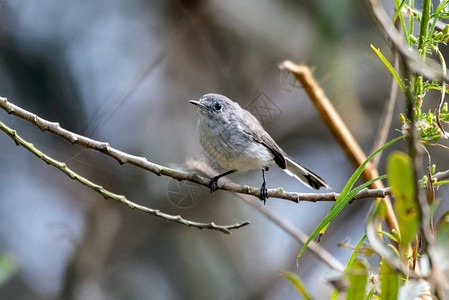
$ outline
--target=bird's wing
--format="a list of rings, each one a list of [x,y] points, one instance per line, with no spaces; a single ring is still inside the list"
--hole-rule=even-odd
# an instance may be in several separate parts
[[[286,169],[286,163],[284,154],[283,150],[279,147],[269,134],[265,131],[260,123],[252,114],[245,110],[244,118],[245,117],[247,122],[240,122],[245,125],[244,131],[248,133],[252,137],[254,141],[259,143],[267,147],[273,155],[275,163],[282,169]],[[252,119],[252,122],[248,122],[248,119]]]

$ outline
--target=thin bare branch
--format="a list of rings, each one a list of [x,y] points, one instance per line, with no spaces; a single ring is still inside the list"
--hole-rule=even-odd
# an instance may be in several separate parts
[[[195,227],[201,229],[206,229],[215,230],[230,234],[231,230],[240,228],[249,224],[249,222],[246,222],[223,226],[214,224],[213,222],[209,223],[203,223],[187,220],[178,215],[176,216],[166,214],[156,209],[152,209],[135,203],[130,201],[124,196],[113,193],[81,176],[69,168],[68,168],[66,164],[58,161],[45,154],[39,150],[32,144],[26,141],[18,135],[16,131],[10,128],[1,122],[0,123],[0,129],[15,141],[16,145],[23,147],[40,159],[46,163],[53,166],[65,174],[72,179],[77,181],[100,194],[106,199],[114,200],[126,205],[131,208],[153,215],[169,222],[174,222],[191,227]]]
[[[170,168],[150,162],[145,158],[132,155],[113,148],[107,143],[94,140],[74,133],[60,127],[58,123],[48,121],[9,102],[4,98],[0,97],[0,107],[7,112],[14,115],[35,125],[42,131],[48,131],[69,141],[90,149],[96,150],[105,154],[113,158],[122,164],[127,163],[131,164],[149,171],[159,176],[164,175],[180,181],[184,180],[196,183],[209,188],[210,179],[199,175],[194,172],[189,172]],[[325,201],[334,201],[338,198],[339,194],[334,192],[328,193],[301,193],[284,191],[283,188],[268,189],[268,197],[291,201],[297,203],[304,201],[314,202]],[[260,199],[260,188],[219,180],[218,185],[218,189],[237,193],[250,195]],[[383,197],[391,195],[390,188],[380,188],[378,189],[365,189],[356,194],[353,200]],[[449,169],[444,176],[438,178],[438,173],[434,176],[441,180],[449,178]]]
[[[128,163],[149,171],[159,176],[163,175],[179,180],[186,180],[208,187],[211,179],[200,176],[194,172],[188,172],[167,167],[153,163],[144,158],[128,154],[112,147],[107,142],[101,142],[85,137],[62,128],[57,122],[51,122],[41,118],[36,115],[17,106],[0,97],[0,107],[10,114],[14,115],[31,123],[38,127],[42,131],[48,131],[61,137],[74,144],[75,143],[87,148],[99,151],[115,159],[121,164]],[[280,188],[267,190],[269,198],[277,198],[292,201],[297,203],[301,201],[309,201],[313,202],[320,201],[335,201],[340,194],[334,193],[315,194],[309,193],[303,193],[287,192]],[[225,190],[238,193],[251,195],[260,198],[260,188],[251,187],[246,185],[240,185],[230,182],[220,180],[218,183],[218,189]],[[353,199],[359,199],[371,197],[384,197],[389,194],[389,189],[380,189],[376,190],[363,190]]]

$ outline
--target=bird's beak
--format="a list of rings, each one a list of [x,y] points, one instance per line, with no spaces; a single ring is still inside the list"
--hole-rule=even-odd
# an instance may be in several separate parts
[[[193,104],[201,108],[206,108],[206,106],[205,106],[198,101],[194,100],[189,100],[189,103]]]

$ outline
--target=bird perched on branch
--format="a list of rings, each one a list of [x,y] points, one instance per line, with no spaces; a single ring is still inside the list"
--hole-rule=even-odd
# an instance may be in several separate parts
[[[295,177],[305,185],[313,189],[330,188],[319,176],[294,161],[281,149],[253,115],[245,109],[241,108],[239,104],[220,94],[206,94],[197,101],[193,100],[188,101],[198,107],[198,123],[197,130],[200,142],[206,152],[228,171],[212,178],[209,185],[211,192],[216,191],[219,178],[235,172],[242,172],[257,169],[262,169],[263,183],[260,191],[261,197],[265,204],[268,195],[266,184],[265,173],[269,165],[276,165],[282,169],[291,176]]]

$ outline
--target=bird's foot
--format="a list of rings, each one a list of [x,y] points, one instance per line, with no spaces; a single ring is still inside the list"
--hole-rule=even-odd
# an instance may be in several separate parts
[[[211,193],[215,192],[218,188],[218,179],[221,177],[217,176],[212,178],[211,179],[209,185],[210,191]]]
[[[268,192],[265,181],[264,181],[260,190],[260,199],[264,202],[264,206],[266,203],[267,198],[268,200]]]

